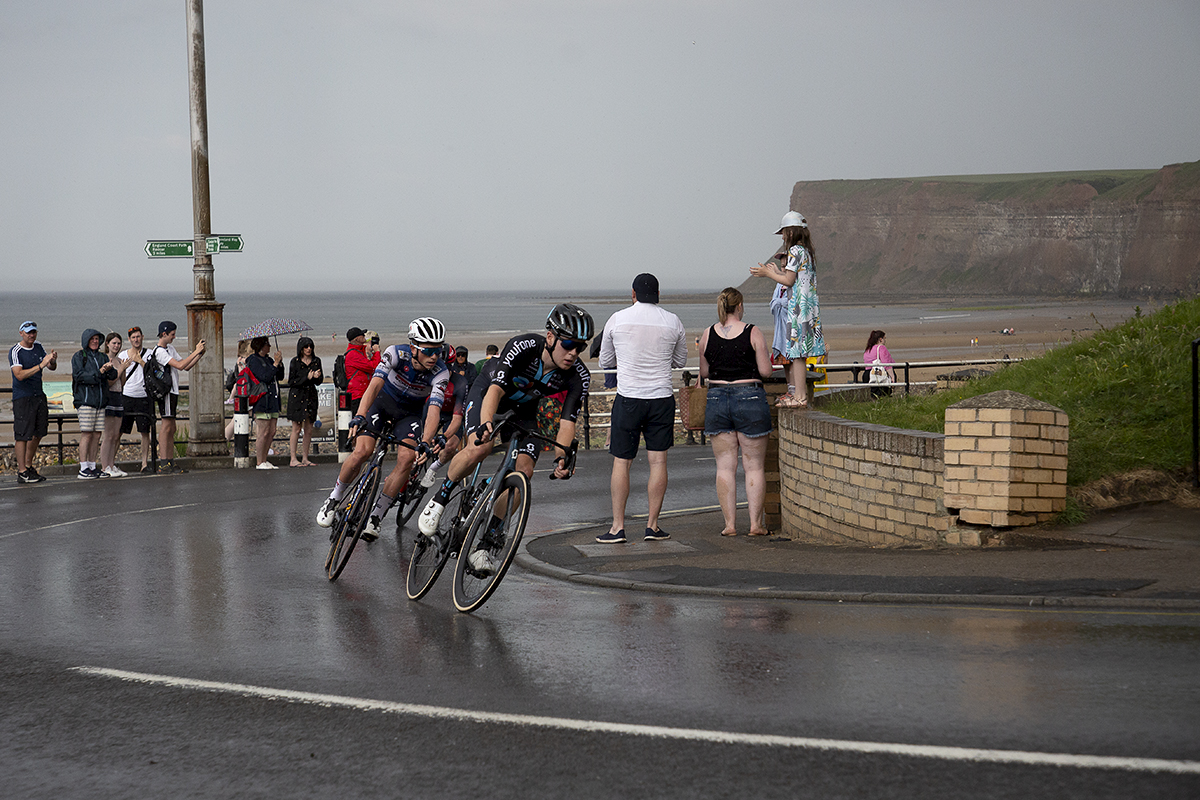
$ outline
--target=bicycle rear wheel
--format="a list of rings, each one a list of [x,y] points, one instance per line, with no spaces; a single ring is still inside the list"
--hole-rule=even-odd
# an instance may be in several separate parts
[[[468,523],[467,533],[456,563],[453,586],[453,596],[456,608],[463,612],[471,612],[480,607],[498,587],[513,559],[527,523],[530,504],[530,488],[528,478],[521,472],[510,472],[503,480],[501,492],[502,503],[484,502],[477,504]],[[473,562],[480,552],[486,553],[491,563],[490,569],[481,569]]]
[[[376,498],[381,478],[381,469],[377,463],[371,462],[367,469],[339,504],[336,511],[334,528],[329,552],[325,566],[327,577],[332,581],[337,579],[347,564],[355,546],[360,537]]]
[[[453,491],[438,526],[437,534],[431,537],[420,533],[416,534],[407,574],[406,593],[410,600],[417,600],[423,597],[433,586],[448,560],[453,548],[454,528],[464,512],[463,503],[464,486],[458,485]]]

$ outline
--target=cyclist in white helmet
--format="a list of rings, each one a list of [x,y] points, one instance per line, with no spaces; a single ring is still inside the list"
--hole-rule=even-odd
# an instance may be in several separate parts
[[[351,420],[351,432],[358,432],[354,450],[343,464],[333,490],[317,514],[317,524],[329,528],[334,520],[334,509],[357,476],[362,465],[371,458],[378,437],[391,430],[397,438],[413,445],[421,445],[421,454],[404,446],[397,448],[397,463],[385,480],[380,495],[363,531],[362,538],[368,542],[377,538],[381,521],[403,490],[414,460],[436,450],[434,443],[440,422],[441,408],[449,373],[444,357],[445,328],[439,320],[422,316],[409,324],[409,344],[391,346],[386,349],[363,395],[359,408],[369,410]]]
[[[569,477],[566,467],[566,452],[575,438],[576,420],[590,387],[590,371],[579,358],[594,333],[594,323],[590,314],[575,304],[561,303],[553,308],[547,318],[545,335],[531,333],[512,337],[497,358],[489,360],[468,391],[464,420],[465,434],[462,447],[450,462],[447,477],[437,495],[427,503],[418,521],[419,530],[426,535],[433,535],[454,487],[492,452],[493,418],[498,413],[513,410],[516,418],[525,421],[535,429],[538,400],[566,390],[557,439],[555,476],[561,479]],[[537,442],[530,441],[517,459],[516,468],[531,478],[541,448]]]

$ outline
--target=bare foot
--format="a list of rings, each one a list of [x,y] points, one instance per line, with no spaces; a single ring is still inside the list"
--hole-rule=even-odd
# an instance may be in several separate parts
[[[770,531],[764,529],[760,529],[756,530],[752,529],[748,535],[753,536],[765,536],[770,535]]]
[[[289,467],[298,467],[302,466],[301,462],[297,461],[293,461],[289,463]]]
[[[724,529],[721,533],[722,536],[736,536],[737,534],[736,529]]]

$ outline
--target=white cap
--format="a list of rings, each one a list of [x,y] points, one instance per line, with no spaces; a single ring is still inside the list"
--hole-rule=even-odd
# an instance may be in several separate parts
[[[789,227],[802,227],[807,228],[807,222],[803,216],[798,212],[790,211],[782,218],[781,227],[774,233],[779,234],[785,229]]]

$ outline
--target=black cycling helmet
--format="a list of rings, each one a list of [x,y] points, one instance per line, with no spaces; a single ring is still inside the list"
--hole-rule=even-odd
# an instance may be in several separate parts
[[[594,322],[590,314],[580,307],[572,303],[561,303],[553,307],[547,318],[546,323],[547,329],[553,331],[558,337],[579,340],[590,340],[594,334]]]

